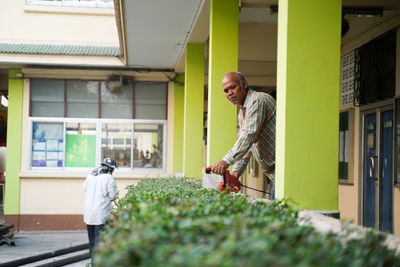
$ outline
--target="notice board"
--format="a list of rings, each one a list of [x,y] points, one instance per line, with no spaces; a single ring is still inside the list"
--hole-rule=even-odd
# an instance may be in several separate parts
[[[95,163],[96,149],[96,135],[86,135],[66,134],[66,150],[65,167],[95,167],[96,161]]]

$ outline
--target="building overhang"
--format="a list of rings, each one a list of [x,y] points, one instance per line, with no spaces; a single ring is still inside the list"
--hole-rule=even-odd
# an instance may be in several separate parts
[[[186,43],[207,43],[209,35],[209,18],[210,0],[170,0],[166,1],[152,0],[114,0],[114,5],[120,45],[122,62],[130,67],[169,68],[173,69],[178,73],[184,73]],[[240,15],[239,19],[240,23],[277,24],[277,15],[271,7],[278,5],[279,0],[239,0]],[[342,6],[353,12],[359,8],[391,10],[399,7],[399,0],[343,0]]]

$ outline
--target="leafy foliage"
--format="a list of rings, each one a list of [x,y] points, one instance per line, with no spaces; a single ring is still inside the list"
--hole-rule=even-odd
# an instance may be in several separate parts
[[[228,194],[201,188],[200,180],[186,179],[168,178],[170,179],[145,179],[136,186],[131,186],[125,197],[119,201],[119,208],[111,216],[101,237],[101,242],[95,253],[95,266],[257,266],[400,266],[400,256],[383,246],[383,236],[373,231],[368,233],[362,240],[351,239],[344,243],[342,237],[331,234],[324,235],[317,232],[310,226],[297,224],[297,211],[292,208],[286,200],[269,203],[259,202],[250,202],[246,196],[237,194]]]

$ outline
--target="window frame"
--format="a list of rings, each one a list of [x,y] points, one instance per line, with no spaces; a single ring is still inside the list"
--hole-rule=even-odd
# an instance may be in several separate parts
[[[347,145],[348,151],[348,162],[347,179],[340,179],[339,172],[339,159],[340,147],[338,146],[339,151],[338,152],[338,183],[344,185],[353,185],[354,183],[354,120],[355,112],[354,108],[346,108],[348,109],[343,109],[339,111],[339,114],[346,112],[348,112],[348,147]],[[340,127],[339,129],[338,133],[340,133]],[[339,118],[339,124],[340,122],[340,116]]]
[[[61,0],[62,1],[58,1],[54,0],[52,1],[34,0],[26,0],[26,4],[29,5],[47,6],[66,7],[79,7],[100,8],[114,8],[114,4],[112,0],[109,4],[105,3],[100,0],[96,0],[86,1],[83,2],[79,1],[74,2]]]
[[[122,167],[116,170],[118,172],[132,174],[165,174],[167,169],[167,120],[154,120],[132,119],[115,119],[93,118],[89,118],[43,117],[29,117],[29,139],[27,148],[25,149],[25,153],[27,153],[28,167],[29,171],[34,172],[58,172],[63,173],[68,171],[73,172],[80,172],[85,171],[87,172],[93,169],[93,167],[65,167],[66,139],[66,123],[92,123],[96,124],[96,144],[95,167],[101,162],[101,153],[102,127],[103,123],[127,124],[131,124],[132,128],[132,140],[134,133],[134,128],[135,124],[154,124],[163,125],[163,145],[162,147],[163,151],[162,156],[163,160],[162,164],[162,168],[134,168],[132,163],[133,159],[132,155],[134,147],[132,142],[131,151],[131,167],[128,168]],[[33,123],[63,123],[63,152],[64,154],[62,167],[32,167],[32,147]]]
[[[70,79],[60,78],[41,78],[31,78],[29,84],[29,116],[32,117],[32,101],[32,80],[58,80],[63,81],[64,86],[63,90],[64,98],[63,102],[64,108],[64,118],[73,118],[68,116],[68,103],[67,99],[68,91],[68,87],[67,85],[68,81],[83,81],[85,82],[94,81],[99,83],[98,96],[98,102],[97,119],[115,119],[113,118],[102,118],[102,104],[101,83],[107,81],[100,79],[86,79],[74,78]],[[131,102],[132,100],[132,118],[128,118],[129,120],[136,119],[135,108],[136,110],[135,101],[135,95],[137,84],[149,84],[153,83],[157,84],[161,84],[165,86],[165,117],[162,119],[150,119],[153,120],[168,120],[168,82],[146,81],[132,81],[131,83],[132,97]],[[45,117],[39,117],[42,118],[47,118]],[[141,120],[146,120],[145,118]]]
[[[350,140],[349,131],[349,112],[347,111],[341,111],[339,117],[339,180],[341,180],[348,181],[349,177],[349,170],[348,172],[349,164],[349,138]],[[345,123],[340,121],[343,114],[344,115],[348,118],[346,118],[347,124],[345,128],[348,128],[344,130],[341,130],[341,125]],[[343,163],[347,163],[347,165],[345,169],[341,172],[341,169],[340,164]],[[343,142],[341,144],[341,135],[342,131],[344,134],[343,138],[344,138]],[[347,132],[347,141],[346,138],[346,130]],[[342,156],[343,160],[341,161],[340,159]],[[341,176],[341,174],[345,175],[345,177]],[[345,159],[347,155],[347,162]]]

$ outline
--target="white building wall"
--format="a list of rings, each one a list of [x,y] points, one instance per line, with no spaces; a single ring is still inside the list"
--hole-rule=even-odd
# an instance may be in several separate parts
[[[20,215],[57,215],[82,214],[83,210],[84,192],[82,186],[85,178],[92,168],[81,170],[70,171],[66,170],[53,171],[45,170],[30,170],[30,156],[31,150],[30,143],[31,133],[29,123],[29,112],[30,78],[56,78],[105,79],[113,71],[75,70],[45,69],[31,69],[27,68],[22,70],[28,78],[24,79],[23,114],[23,129],[22,142],[21,171],[19,175],[21,180],[20,207]],[[142,173],[140,174],[115,170],[114,175],[119,191],[119,197],[123,197],[127,191],[126,186],[136,184],[143,179],[157,177],[167,177],[171,176],[172,170],[172,162],[173,106],[173,90],[174,86],[173,82],[168,82],[168,109],[167,136],[165,140],[167,149],[166,158],[167,165],[165,173],[158,174]],[[121,72],[122,75],[135,77],[135,81],[155,81],[164,82],[169,81],[163,73],[140,73],[129,71]]]
[[[84,196],[83,183],[85,179],[85,174],[79,174],[82,176],[74,178],[72,177],[66,178],[62,177],[44,178],[26,177],[21,180],[21,191],[20,214],[51,215],[83,214]],[[126,178],[116,178],[117,185],[119,193],[117,198],[122,198],[127,192],[126,187],[129,185],[136,185],[140,179]]]
[[[114,8],[94,8],[41,6],[27,5],[25,0],[1,0],[0,5],[0,37],[1,41],[31,42],[50,43],[87,44],[97,44],[113,46],[119,46],[118,36],[114,12]]]

